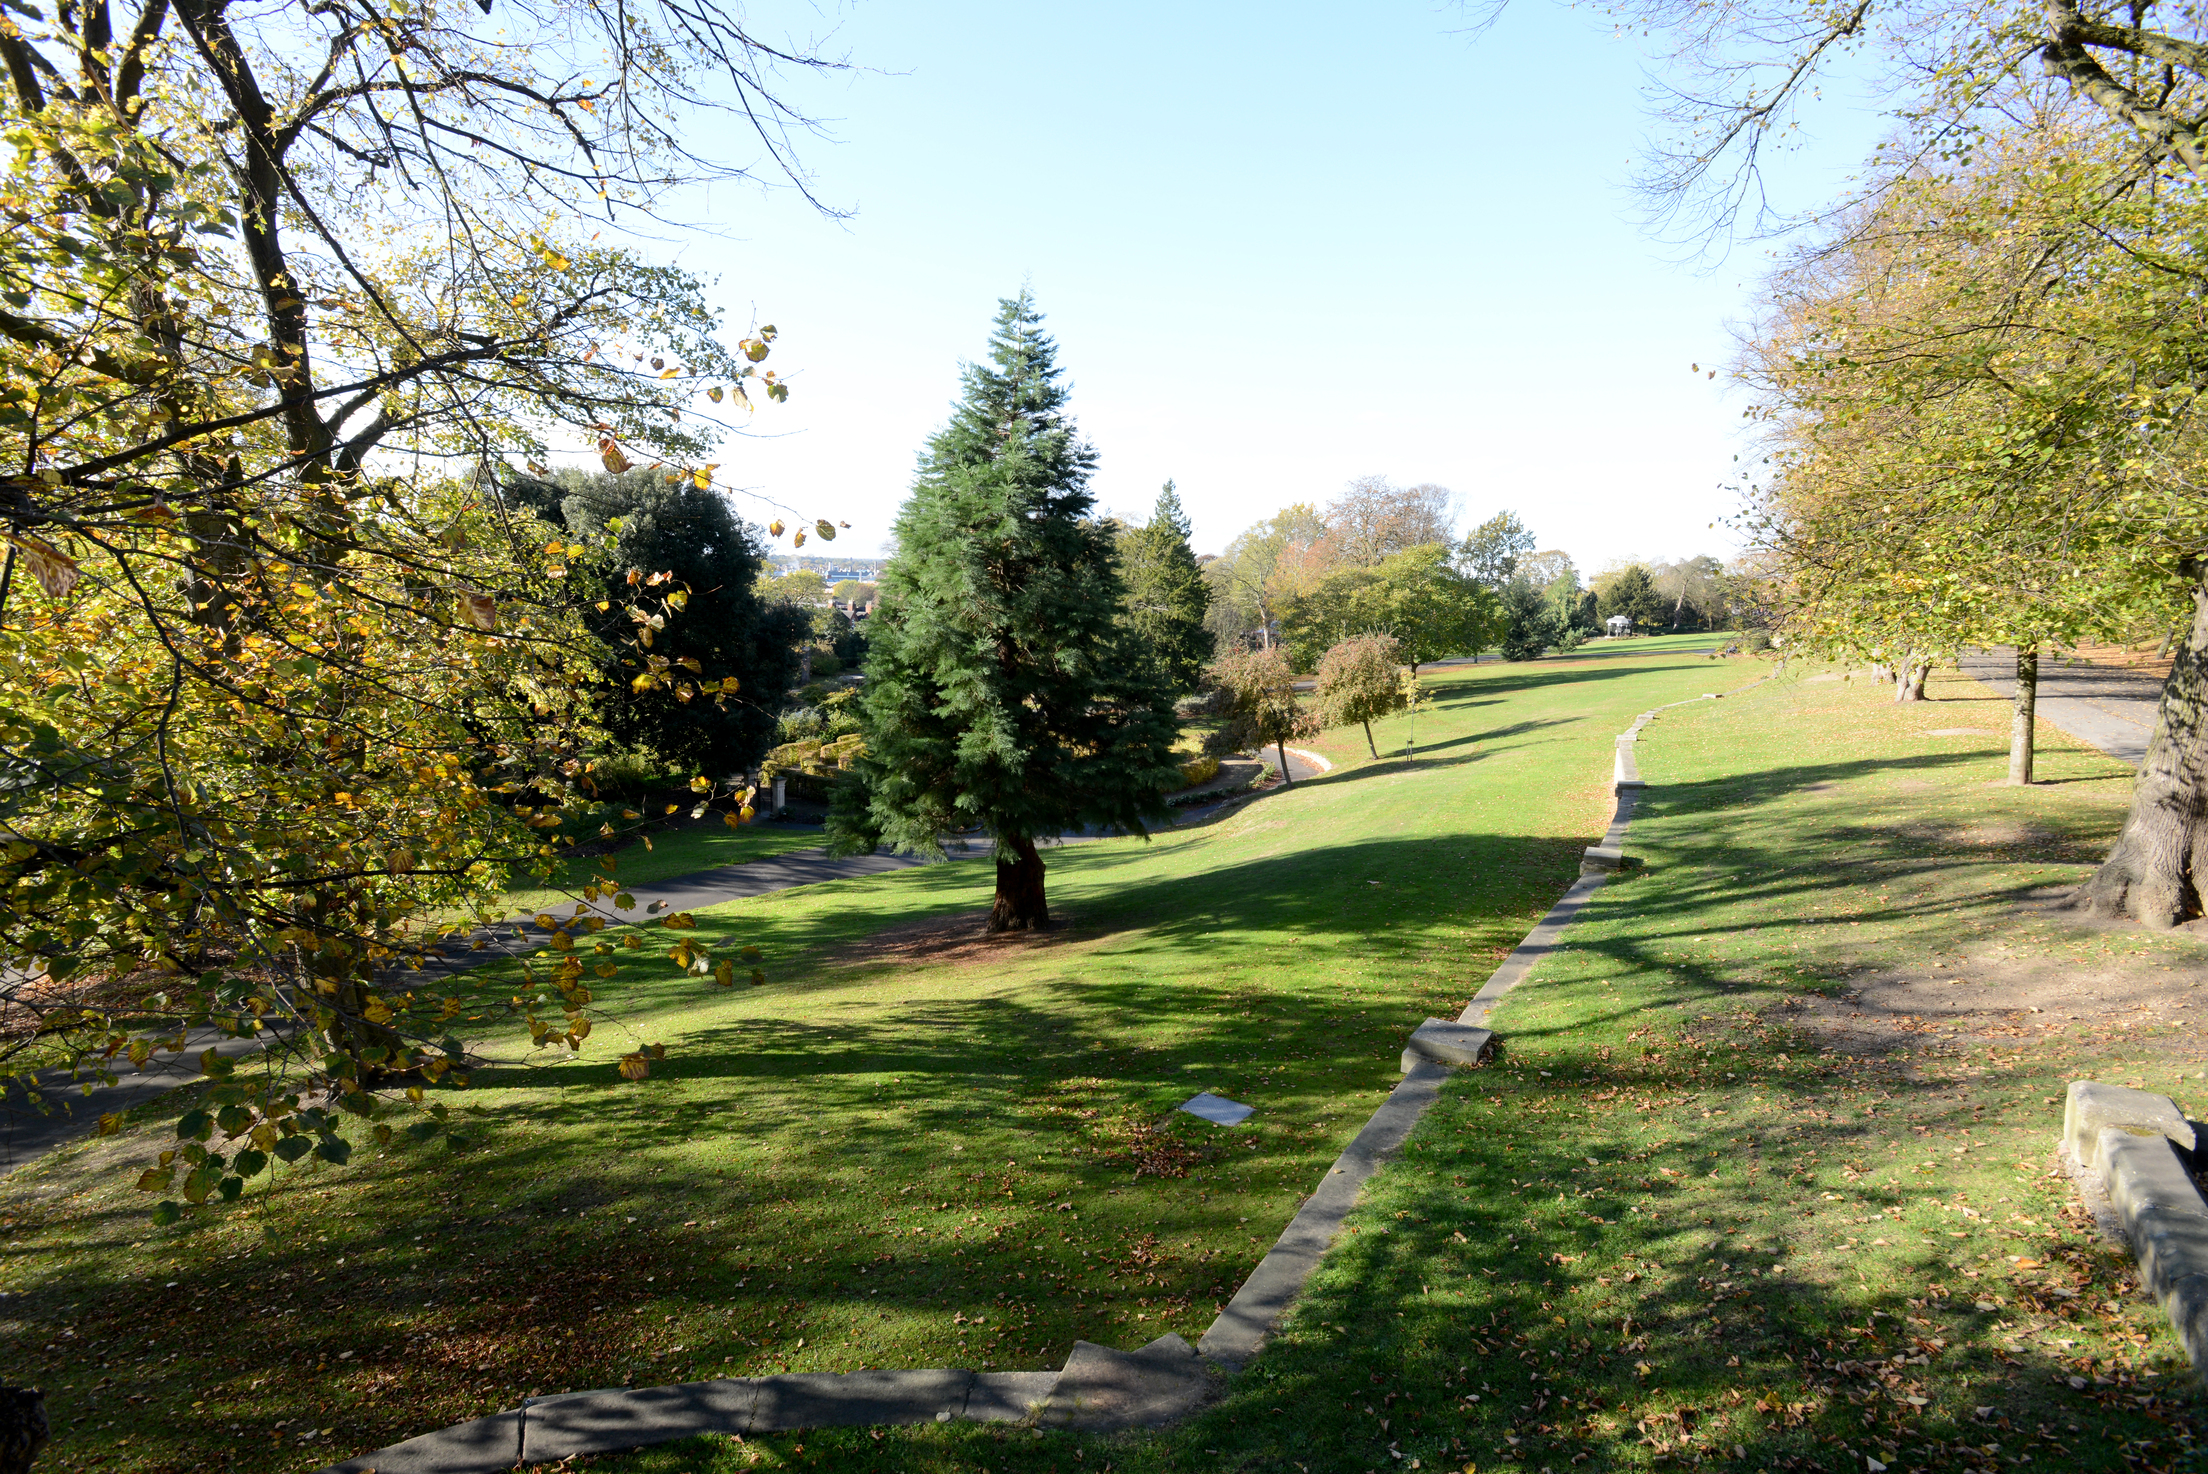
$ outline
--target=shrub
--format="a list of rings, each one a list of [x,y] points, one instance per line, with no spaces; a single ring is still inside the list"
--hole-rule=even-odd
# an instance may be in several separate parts
[[[1329,726],[1362,724],[1372,756],[1378,756],[1369,721],[1404,709],[1407,697],[1401,678],[1402,655],[1400,643],[1391,635],[1378,634],[1342,641],[1326,651],[1320,660],[1314,687],[1321,719]]]
[[[1769,650],[1772,646],[1772,640],[1769,631],[1761,629],[1747,631],[1742,642],[1744,648],[1750,653],[1759,653]]]
[[[1560,653],[1569,653],[1580,647],[1586,641],[1587,633],[1579,628],[1573,627],[1566,630],[1555,642],[1555,649]]]
[[[1193,787],[1209,781],[1219,773],[1222,765],[1218,756],[1205,755],[1194,758],[1180,766],[1181,787]]]

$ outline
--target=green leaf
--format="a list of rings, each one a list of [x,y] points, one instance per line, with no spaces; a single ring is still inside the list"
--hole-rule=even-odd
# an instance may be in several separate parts
[[[283,1138],[277,1142],[273,1150],[276,1157],[286,1163],[295,1163],[307,1154],[312,1148],[309,1138],[303,1135],[291,1135]]]
[[[151,1213],[152,1222],[157,1226],[165,1227],[176,1223],[182,1216],[181,1206],[173,1200],[165,1200],[155,1205]]]
[[[266,1167],[268,1159],[267,1154],[257,1150],[248,1150],[238,1153],[232,1164],[234,1170],[245,1178],[257,1175]]]
[[[233,1175],[222,1178],[217,1184],[217,1188],[224,1201],[235,1201],[242,1192],[244,1184],[241,1178]]]
[[[438,1122],[418,1122],[405,1127],[405,1133],[416,1142],[426,1141],[435,1136],[442,1128]]]
[[[176,1130],[178,1139],[190,1139],[204,1142],[212,1135],[213,1117],[205,1110],[194,1110],[187,1113],[178,1120]]]
[[[331,1136],[320,1141],[314,1148],[314,1154],[336,1165],[343,1165],[349,1160],[351,1145],[342,1138]]]

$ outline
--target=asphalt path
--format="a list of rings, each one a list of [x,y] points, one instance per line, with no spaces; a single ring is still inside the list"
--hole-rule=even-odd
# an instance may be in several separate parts
[[[214,1029],[189,1033],[183,1051],[156,1053],[141,1071],[124,1067],[112,1084],[87,1084],[59,1071],[38,1078],[43,1101],[35,1104],[21,1082],[9,1081],[0,1101],[0,1171],[12,1170],[65,1142],[94,1130],[101,1114],[124,1112],[201,1077],[200,1056],[210,1047],[226,1058],[241,1059],[283,1036],[283,1030],[266,1030],[249,1038],[231,1038]],[[799,850],[628,888],[634,905],[618,906],[614,897],[565,903],[556,919],[565,925],[579,914],[602,916],[608,924],[630,924],[805,885],[884,874],[934,862],[919,856],[881,853],[833,858],[821,850]],[[530,914],[440,941],[423,959],[423,968],[395,967],[385,973],[386,986],[421,986],[497,960],[534,954],[551,931]],[[952,843],[952,862],[993,856],[993,842],[979,836]],[[1239,793],[1178,815],[1176,826],[1204,821],[1243,800]],[[1324,770],[1291,749],[1289,775],[1299,782]],[[1104,836],[1086,832],[1059,836],[1060,845]]]
[[[2035,704],[2036,715],[2067,734],[2137,768],[2142,762],[2153,730],[2163,682],[2152,674],[2081,662],[2069,663],[2042,657]],[[2015,691],[2015,651],[2003,648],[1963,655],[1958,663],[1962,671],[2013,702]]]

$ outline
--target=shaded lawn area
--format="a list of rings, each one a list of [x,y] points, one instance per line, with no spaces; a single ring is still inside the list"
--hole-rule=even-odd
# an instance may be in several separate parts
[[[2130,772],[2044,728],[2043,786],[2005,788],[2003,707],[1956,677],[1925,707],[1894,707],[1881,687],[1790,678],[1748,695],[1665,713],[1642,736],[1639,765],[1654,784],[1629,843],[1648,869],[1600,890],[1558,950],[1496,1013],[1502,1060],[1455,1078],[1397,1163],[1380,1174],[1279,1337],[1212,1412],[1163,1434],[1086,1437],[968,1426],[694,1441],[593,1464],[628,1474],[818,1467],[909,1471],[1249,1471],[1730,1469],[1784,1471],[2201,1470],[2208,1399],[2123,1254],[2097,1237],[2051,1157],[2066,1082],[2090,1076],[2171,1092],[2197,1116],[2208,1114],[2202,944],[2187,936],[2084,927],[2036,909],[2032,898],[2082,877],[2121,824]],[[1929,735],[1961,725],[1988,729],[1984,738]]]
[[[644,969],[608,1001],[669,1058],[637,1085],[616,1080],[620,1030],[603,1025],[579,1061],[529,1065],[505,1039],[480,1041],[497,1063],[451,1099],[470,1149],[361,1150],[352,1169],[307,1168],[242,1207],[157,1231],[128,1184],[165,1132],[154,1125],[65,1151],[8,1179],[0,1245],[0,1341],[12,1373],[49,1388],[61,1469],[299,1468],[513,1404],[530,1392],[772,1371],[949,1365],[999,1369],[1057,1366],[1076,1337],[1131,1347],[1169,1330],[1197,1337],[1387,1088],[1405,1035],[1427,1014],[1451,1015],[1577,872],[1578,853],[1606,822],[1611,738],[1638,710],[1710,689],[1712,663],[1648,641],[1638,664],[1463,668],[1438,677],[1439,710],[1419,718],[1419,762],[1367,761],[1361,730],[1319,741],[1340,769],[1193,830],[1069,847],[1050,854],[1052,903],[1067,924],[1038,938],[977,939],[992,871],[969,862],[792,890],[697,914],[701,929],[763,946],[771,984],[729,992]],[[1200,1089],[1251,1102],[1258,1114],[1231,1131],[1165,1111]],[[518,985],[512,967],[472,975],[487,997]]]
[[[730,830],[716,812],[704,818],[651,834],[601,858],[572,858],[563,860],[553,875],[543,880],[519,871],[495,912],[499,919],[545,911],[564,913],[571,909],[583,886],[606,875],[605,859],[613,861],[612,873],[623,886],[638,886],[801,849],[818,848],[823,842],[821,829],[805,825],[757,822]]]

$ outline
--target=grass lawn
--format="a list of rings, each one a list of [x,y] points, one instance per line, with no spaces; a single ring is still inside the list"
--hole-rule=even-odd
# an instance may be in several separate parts
[[[818,846],[823,842],[821,829],[805,825],[758,822],[730,830],[717,813],[702,819],[652,834],[613,853],[614,874],[624,886],[640,886],[719,867]],[[545,911],[564,912],[571,908],[585,884],[606,874],[600,859],[567,859],[548,881],[522,874],[496,909],[501,918]]]
[[[1196,1337],[1396,1076],[1402,1037],[1427,1014],[1452,1014],[1577,872],[1578,853],[1606,822],[1611,738],[1637,711],[1742,678],[1693,653],[1708,637],[1641,641],[1597,658],[1438,672],[1439,710],[1419,718],[1418,763],[1371,762],[1357,729],[1318,742],[1338,769],[1197,829],[1069,847],[1050,856],[1052,904],[1067,924],[1038,938],[976,939],[992,875],[971,862],[793,890],[698,914],[701,925],[763,946],[771,985],[727,994],[673,978],[629,985],[616,1003],[669,1060],[638,1085],[616,1080],[610,1027],[580,1061],[483,1068],[463,1097],[470,1151],[362,1152],[351,1169],[301,1171],[245,1207],[156,1231],[128,1182],[155,1144],[140,1130],[64,1151],[9,1178],[0,1225],[0,1342],[12,1374],[48,1388],[57,1431],[55,1468],[299,1469],[510,1404],[527,1392],[769,1371],[941,1365],[1055,1367],[1077,1337],[1129,1347],[1169,1329]],[[1160,1112],[1206,1088],[1255,1104],[1258,1115],[1232,1131]],[[513,978],[486,968],[477,986],[508,989]]]
[[[1959,678],[1936,683],[1937,703],[1899,708],[1866,684],[1794,677],[1735,698],[1666,713],[1643,735],[1639,766],[1655,785],[1631,838],[1646,872],[1603,888],[1556,952],[1493,1017],[1507,1043],[1500,1063],[1456,1077],[1397,1165],[1380,1174],[1280,1337],[1212,1413],[1162,1434],[1093,1439],[970,1426],[693,1441],[593,1465],[634,1474],[810,1467],[909,1471],[1529,1469],[1948,1470],[2202,1470],[2208,1406],[2159,1312],[2130,1283],[2127,1258],[2096,1237],[2050,1158],[2065,1082],[2086,1076],[2155,1088],[2208,1115],[2202,944],[2191,937],[2083,927],[2033,909],[2032,897],[2082,877],[2122,820],[2129,771],[2046,730],[2039,787],[2001,787],[2006,708]]]

